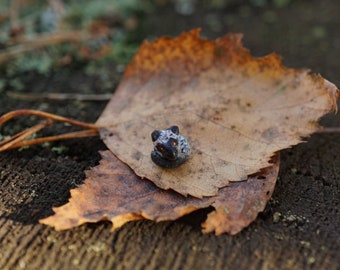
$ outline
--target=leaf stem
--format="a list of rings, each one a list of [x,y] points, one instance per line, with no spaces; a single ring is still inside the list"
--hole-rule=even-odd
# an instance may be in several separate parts
[[[0,117],[0,128],[5,123],[15,117],[25,115],[33,115],[47,119],[43,122],[18,133],[0,142],[0,152],[12,149],[46,142],[50,142],[60,140],[79,138],[86,137],[94,136],[98,136],[99,132],[100,126],[71,119],[57,115],[45,112],[34,110],[18,110],[7,113]],[[53,120],[55,121],[67,123],[80,127],[85,128],[85,130],[73,132],[52,136],[38,138],[32,139],[25,139],[46,127],[53,124]]]
[[[88,129],[98,129],[101,127],[100,126],[93,124],[83,122],[64,117],[54,114],[36,110],[17,110],[4,114],[4,115],[0,117],[0,129],[4,123],[15,117],[25,115],[32,115],[44,118],[66,123]]]
[[[86,130],[74,132],[67,133],[59,135],[45,137],[27,140],[25,140],[19,141],[13,144],[7,144],[1,147],[0,148],[0,152],[12,149],[28,146],[36,144],[39,144],[47,142],[51,142],[61,140],[73,139],[78,138],[89,137],[94,136],[98,136],[98,132],[99,131],[91,129],[93,130]]]
[[[7,139],[0,142],[0,152],[8,150],[13,148],[17,148],[15,146],[19,144],[24,141],[24,139],[30,136],[47,126],[51,124],[51,121],[45,121],[44,123],[38,124],[32,127],[18,133]]]

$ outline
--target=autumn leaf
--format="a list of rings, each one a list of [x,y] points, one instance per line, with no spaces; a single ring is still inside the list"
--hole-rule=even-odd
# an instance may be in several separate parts
[[[211,213],[204,224],[204,232],[210,232],[214,231],[218,234],[225,232],[235,234],[255,219],[258,213],[263,210],[274,189],[279,167],[278,157],[271,166],[259,174],[249,177],[247,181],[233,183],[219,191],[217,196],[200,199],[191,196],[185,197],[171,190],[161,190],[150,181],[142,180],[126,165],[118,160],[110,151],[101,151],[102,159],[99,165],[86,172],[87,177],[84,184],[75,189],[71,190],[71,197],[69,203],[61,207],[53,208],[55,214],[47,218],[40,220],[41,223],[52,226],[57,230],[69,229],[88,222],[97,222],[101,220],[110,220],[113,224],[112,228],[116,229],[127,222],[140,219],[148,219],[156,221],[173,220],[178,218],[197,209],[212,205],[216,208],[216,212]]]
[[[168,220],[173,220],[197,209],[206,207],[213,203],[214,199],[210,198],[202,200],[194,197],[186,198],[175,192],[162,190],[149,181],[140,179],[129,167],[120,161],[109,151],[101,152],[102,158],[99,165],[86,172],[87,178],[84,184],[75,189],[71,190],[71,198],[68,204],[53,209],[56,214],[39,222],[55,227],[58,231],[71,228],[87,222],[96,222],[102,220],[110,220],[113,224],[113,229],[117,228],[129,221],[141,219],[149,219],[157,221]]]
[[[119,86],[97,123],[106,127],[101,130],[101,136],[108,147],[120,160],[127,164],[140,177],[149,179],[162,189],[172,189],[184,195],[189,194],[196,197],[211,196],[218,194],[218,189],[226,186],[231,182],[240,181],[270,165],[269,161],[275,152],[299,143],[319,128],[317,124],[318,119],[331,110],[336,109],[337,88],[319,75],[309,74],[308,70],[296,70],[283,67],[279,55],[273,54],[260,58],[253,58],[241,43],[241,34],[229,34],[212,42],[199,37],[199,30],[194,30],[175,38],[162,37],[151,43],[145,42],[129,65]],[[178,125],[183,135],[189,139],[192,150],[191,159],[176,169],[164,169],[151,162],[150,153],[153,147],[150,137],[152,130],[167,128],[172,125]]]
[[[227,187],[220,189],[217,197],[212,205],[216,210],[209,214],[207,220],[202,225],[204,233],[214,232],[218,235],[226,232],[232,235],[239,233],[244,228],[248,226],[251,222],[255,220],[259,212],[263,211],[274,190],[275,184],[278,176],[279,166],[279,156],[277,155],[273,158],[273,162],[272,166],[265,168],[259,173],[248,177],[247,181],[244,181],[232,183]]]

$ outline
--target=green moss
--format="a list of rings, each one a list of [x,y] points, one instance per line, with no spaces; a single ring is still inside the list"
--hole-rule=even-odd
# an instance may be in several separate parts
[[[14,58],[3,63],[0,67],[1,72],[3,76],[0,80],[0,92],[7,88],[11,90],[22,90],[25,84],[22,80],[25,74],[35,73],[48,76],[52,72],[59,69],[83,69],[86,74],[93,75],[100,75],[111,71],[106,69],[113,64],[120,67],[124,66],[129,62],[146,35],[144,29],[144,20],[146,16],[153,8],[153,2],[135,0],[121,1],[100,0],[96,1],[76,1],[70,1],[64,6],[65,11],[60,22],[50,5],[49,7],[46,1],[39,1],[33,6],[20,5],[19,22],[25,25],[23,37],[38,38],[40,34],[47,35],[57,30],[61,33],[71,31],[90,31],[90,24],[98,20],[105,24],[109,29],[108,35],[104,37],[97,37],[79,42],[69,42],[56,44],[29,50],[25,52],[25,45],[16,44],[9,41],[10,23],[6,22],[0,25],[0,41],[3,45],[2,53],[17,51],[23,51],[16,54]],[[92,57],[91,53],[99,53],[104,46],[111,49],[100,57]],[[82,48],[91,52],[89,56],[82,53]],[[128,20],[133,22],[133,27],[125,25]],[[4,6],[10,6],[7,1]],[[64,63],[63,59],[70,59]]]

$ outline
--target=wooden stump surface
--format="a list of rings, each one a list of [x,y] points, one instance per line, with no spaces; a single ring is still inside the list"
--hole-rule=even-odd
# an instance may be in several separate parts
[[[97,150],[107,149],[98,137],[54,143],[49,146],[35,146],[20,151],[16,150],[0,153],[0,269],[205,269],[340,269],[340,215],[339,211],[340,147],[340,133],[329,134],[315,134],[304,144],[282,151],[279,179],[272,198],[264,211],[251,226],[236,236],[201,234],[199,224],[210,209],[199,211],[177,221],[156,223],[149,221],[131,222],[114,232],[110,232],[110,223],[88,224],[71,230],[59,232],[38,223],[39,219],[52,214],[51,207],[65,204],[70,196],[69,190],[84,182],[84,170],[96,165],[101,160]],[[310,68],[340,86],[340,4],[335,1],[294,1],[289,5],[282,8],[264,8],[249,6],[213,11],[198,10],[191,16],[178,15],[173,9],[163,9],[150,15],[147,22],[150,37],[166,34],[176,35],[181,31],[203,26],[202,35],[214,38],[228,32],[243,32],[245,46],[251,49],[252,53],[259,56],[275,51],[283,56],[285,65],[297,68]],[[106,102],[54,101],[38,101],[18,100],[8,97],[5,90],[0,91],[0,114],[21,108],[39,109],[86,121],[94,122],[105,106]],[[59,70],[49,76],[25,75],[24,80],[27,84],[22,92],[59,92],[67,90],[81,93],[85,85],[96,94],[96,78],[89,77],[77,70],[69,74]],[[325,126],[340,126],[340,115],[330,115],[321,120]],[[30,118],[12,123],[14,129],[19,129],[33,122]],[[209,21],[211,13],[223,24],[216,31]],[[60,126],[59,130],[66,131],[68,127]]]

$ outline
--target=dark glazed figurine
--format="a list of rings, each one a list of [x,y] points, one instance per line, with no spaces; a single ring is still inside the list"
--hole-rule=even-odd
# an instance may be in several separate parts
[[[179,130],[178,126],[172,126],[165,130],[154,130],[151,135],[152,140],[154,145],[154,149],[151,153],[151,158],[154,163],[161,167],[168,168],[174,168],[179,166],[185,162],[189,158],[191,151],[190,146],[186,138],[179,134]]]

